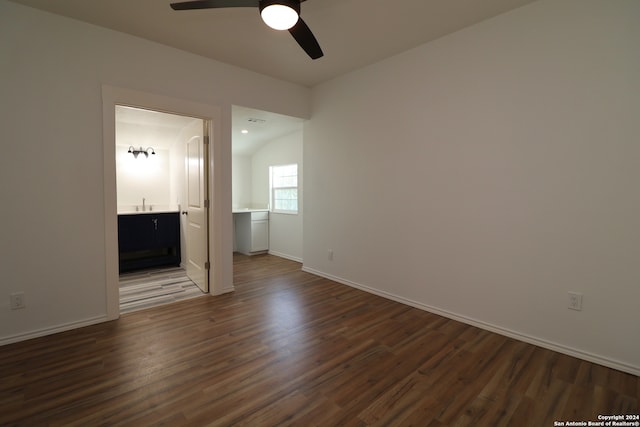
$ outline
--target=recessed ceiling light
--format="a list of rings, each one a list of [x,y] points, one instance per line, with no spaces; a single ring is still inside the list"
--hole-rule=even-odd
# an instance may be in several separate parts
[[[242,132],[240,133],[244,134],[248,134],[249,132],[248,130],[244,129],[240,131]]]

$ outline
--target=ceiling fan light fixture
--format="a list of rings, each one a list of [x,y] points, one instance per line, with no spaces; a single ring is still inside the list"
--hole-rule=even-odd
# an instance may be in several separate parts
[[[278,0],[264,0],[260,2],[260,13],[263,20],[268,26],[276,30],[287,30],[293,27],[298,22],[300,10],[300,5],[299,1]]]
[[[307,0],[189,0],[170,4],[171,8],[178,10],[211,9],[237,7],[258,7],[259,11],[264,22],[270,27],[277,30],[287,30],[297,43],[307,54],[313,60],[320,58],[324,55],[322,50],[317,40],[309,27],[300,16],[301,3]]]

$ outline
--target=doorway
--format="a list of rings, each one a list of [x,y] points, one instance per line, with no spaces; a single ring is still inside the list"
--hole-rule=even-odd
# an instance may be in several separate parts
[[[163,304],[208,293],[209,288],[208,271],[209,259],[207,235],[208,224],[207,205],[207,127],[204,119],[129,106],[115,105],[116,129],[115,147],[116,163],[119,252],[119,288],[121,313]]]
[[[268,253],[299,262],[303,262],[303,168],[303,119],[256,109],[234,105],[232,109],[232,202],[235,232],[234,250],[246,254],[262,253],[266,249]],[[287,190],[278,194],[297,204],[295,209],[280,209],[275,202],[274,182],[272,171],[287,165],[296,169],[295,174],[289,174],[286,179]]]
[[[119,296],[118,212],[116,165],[115,107],[119,105],[139,108],[161,112],[170,112],[177,115],[199,118],[205,121],[210,143],[202,165],[212,172],[206,179],[208,188],[204,194],[203,204],[213,200],[206,216],[209,227],[203,240],[209,249],[210,268],[207,275],[210,279],[209,294],[216,295],[232,291],[231,280],[224,280],[232,276],[232,266],[225,251],[230,245],[232,238],[229,228],[230,218],[225,218],[224,211],[228,208],[227,196],[231,192],[223,184],[229,180],[230,171],[224,167],[224,157],[227,144],[222,140],[220,124],[222,114],[219,107],[158,95],[104,85],[102,89],[103,105],[104,189],[105,195],[105,281],[107,302],[106,313],[109,320],[117,319],[120,313]],[[143,149],[149,148],[142,144]]]

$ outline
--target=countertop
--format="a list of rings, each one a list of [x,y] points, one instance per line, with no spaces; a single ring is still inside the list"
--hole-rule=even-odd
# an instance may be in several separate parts
[[[268,209],[265,208],[261,209],[253,209],[245,208],[243,209],[235,209],[231,212],[234,214],[246,213],[257,212],[268,212]]]
[[[143,211],[141,206],[138,206],[136,211],[136,206],[119,206],[117,211],[118,215],[145,214],[172,213],[179,213],[180,211],[179,206],[171,205],[150,205],[145,207],[145,210]]]

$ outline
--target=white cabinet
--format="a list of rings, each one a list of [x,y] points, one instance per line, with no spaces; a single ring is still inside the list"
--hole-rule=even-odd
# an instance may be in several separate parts
[[[236,247],[238,252],[249,255],[266,252],[269,248],[269,215],[268,211],[248,211],[246,212],[234,212],[234,216],[236,240]]]

